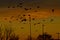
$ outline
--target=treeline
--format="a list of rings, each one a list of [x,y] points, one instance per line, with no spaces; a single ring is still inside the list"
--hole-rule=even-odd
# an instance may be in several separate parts
[[[35,38],[31,37],[31,36],[26,39],[29,40],[55,40],[51,35],[47,33],[43,33],[42,35],[38,35],[37,38]]]
[[[5,28],[3,30],[1,25],[0,27],[0,40],[19,40],[19,36],[16,35],[12,29],[13,28],[8,27],[10,28],[7,27],[3,27]]]
[[[4,27],[4,31],[1,25],[0,27],[0,40],[20,40],[19,36],[15,34],[13,29],[11,28],[13,27]],[[54,38],[52,37],[53,36],[47,33],[43,33],[41,36],[40,34],[36,37],[38,38],[34,38],[30,36],[29,36],[24,40],[54,40]]]

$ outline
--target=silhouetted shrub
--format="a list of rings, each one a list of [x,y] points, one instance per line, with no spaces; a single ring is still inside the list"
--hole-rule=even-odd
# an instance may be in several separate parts
[[[2,38],[2,30],[0,26],[0,40],[2,40],[3,36]]]
[[[28,36],[27,40],[32,40],[32,37],[30,36]]]
[[[12,28],[5,28],[5,36],[6,34],[5,39],[8,40],[19,40],[19,37],[15,35],[14,30],[13,32]]]
[[[46,33],[42,34],[44,35],[39,35],[36,40],[51,40],[52,38],[52,36]]]
[[[12,34],[10,38],[10,40],[19,40],[19,37],[14,34]]]

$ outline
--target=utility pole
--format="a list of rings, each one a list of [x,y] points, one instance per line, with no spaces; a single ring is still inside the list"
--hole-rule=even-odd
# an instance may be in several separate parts
[[[30,40],[32,40],[31,37],[31,15],[27,15],[29,16],[29,20],[30,28]]]
[[[45,40],[44,31],[44,26],[46,25],[42,24],[42,30],[43,40]]]
[[[42,34],[44,34],[44,24],[42,24]]]

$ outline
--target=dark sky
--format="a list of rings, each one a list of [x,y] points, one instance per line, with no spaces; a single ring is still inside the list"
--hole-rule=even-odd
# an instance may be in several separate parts
[[[14,5],[15,6],[19,4],[21,1],[23,4],[23,6],[27,6],[27,7],[31,6],[34,7],[39,5],[41,7],[60,7],[60,0],[0,0],[0,7],[5,7],[9,5]]]

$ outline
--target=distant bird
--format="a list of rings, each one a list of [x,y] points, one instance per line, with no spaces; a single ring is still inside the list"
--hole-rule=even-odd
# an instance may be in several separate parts
[[[7,20],[7,18],[4,18],[4,20]]]
[[[25,16],[27,15],[22,15]]]
[[[18,15],[18,19],[20,16],[21,15]]]
[[[24,6],[19,6],[21,8]]]
[[[31,7],[30,10],[32,9]]]
[[[39,24],[41,23],[36,23]]]
[[[17,21],[19,20],[17,19],[16,19]]]
[[[40,8],[38,5],[37,8]]]
[[[24,21],[28,21],[25,19],[21,20]]]
[[[52,9],[52,12],[54,12],[54,9]]]
[[[27,15],[30,16],[30,15],[31,14]]]
[[[45,20],[41,20],[44,22],[45,22]]]
[[[36,25],[36,23],[33,24]]]
[[[28,17],[29,15],[29,20],[31,23],[31,15],[29,13]]]
[[[19,5],[16,6],[19,7]]]
[[[11,16],[10,19],[11,19],[15,16]]]
[[[35,18],[32,18],[32,20],[35,20]]]
[[[15,8],[15,6],[11,7],[14,8]]]
[[[24,3],[19,3],[19,5],[22,5]]]
[[[36,9],[35,12],[38,12]]]
[[[10,8],[10,6],[7,7]]]
[[[55,19],[51,19],[50,22],[53,22],[54,20]]]
[[[9,21],[9,23],[12,23],[12,21]]]
[[[24,29],[24,27],[21,27],[21,29]]]
[[[27,12],[29,9],[25,8],[24,8]]]
[[[20,17],[21,20],[23,17]]]
[[[26,19],[22,19],[25,21],[26,21]]]
[[[42,28],[43,27],[46,25],[42,24]]]

